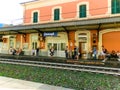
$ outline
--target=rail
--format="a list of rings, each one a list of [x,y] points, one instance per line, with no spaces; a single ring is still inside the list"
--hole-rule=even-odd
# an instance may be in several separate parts
[[[0,63],[16,64],[21,65],[33,66],[42,67],[48,68],[61,69],[71,70],[78,71],[83,71],[87,72],[100,73],[105,74],[116,75],[120,76],[120,68],[115,68],[105,67],[95,66],[81,65],[70,64],[56,63],[47,62],[35,61],[24,60],[20,60],[10,59],[0,58]]]

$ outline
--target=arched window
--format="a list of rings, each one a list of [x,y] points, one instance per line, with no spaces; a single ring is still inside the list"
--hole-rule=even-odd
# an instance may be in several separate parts
[[[33,23],[37,23],[38,21],[38,12],[34,12],[33,15]]]
[[[115,14],[120,13],[120,0],[112,0],[111,3],[111,8],[112,14]]]
[[[86,17],[87,12],[86,14],[87,11],[86,10],[86,5],[80,5],[79,8],[79,18],[83,18]]]
[[[78,40],[81,42],[87,42],[87,34],[85,33],[80,33],[78,36]]]

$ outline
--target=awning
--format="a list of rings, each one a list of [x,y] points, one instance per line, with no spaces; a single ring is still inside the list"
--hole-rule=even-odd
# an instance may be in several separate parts
[[[103,29],[109,28],[120,27],[120,17],[116,16],[117,17],[108,17],[102,18],[92,19],[76,20],[72,21],[58,22],[48,23],[40,24],[24,25],[11,26],[9,27],[0,28],[0,35],[4,35],[17,34],[35,33],[51,32],[57,31],[58,32],[73,30],[88,30],[86,29],[90,30],[94,30]]]

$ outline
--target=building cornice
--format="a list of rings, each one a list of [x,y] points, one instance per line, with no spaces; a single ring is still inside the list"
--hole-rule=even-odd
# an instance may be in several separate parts
[[[119,16],[117,17],[108,17],[104,18],[90,19],[84,20],[86,19],[82,20],[76,20],[72,21],[60,22],[49,23],[39,24],[23,25],[14,26],[8,27],[6,27],[0,28],[0,32],[11,31],[12,30],[13,31],[20,30],[18,31],[22,30],[26,30],[39,29],[45,31],[45,30],[50,28],[50,31],[52,31],[52,28],[57,28],[68,27],[72,27],[72,26],[77,28],[78,26],[79,28],[84,26],[85,29],[85,27],[88,28],[85,26],[93,26],[97,25],[98,26],[100,24],[104,25],[103,26],[107,24],[113,24],[114,25],[116,23],[120,23],[120,17]],[[96,29],[99,27],[96,27],[92,29]],[[57,29],[56,30],[57,32]]]

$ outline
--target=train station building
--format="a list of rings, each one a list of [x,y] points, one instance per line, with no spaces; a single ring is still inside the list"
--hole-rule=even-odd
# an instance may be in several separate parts
[[[97,2],[94,1],[96,0],[32,0],[34,1],[20,3],[24,7],[23,24],[14,26],[0,28],[1,41],[0,44],[1,53],[5,53],[8,54],[9,52],[10,47],[18,49],[19,47],[23,50],[25,55],[31,55],[31,53],[32,49],[36,49],[38,46],[40,49],[40,56],[49,56],[49,49],[53,46],[55,50],[55,57],[65,57],[65,49],[67,45],[69,49],[70,50],[74,51],[74,47],[78,47],[79,51],[82,56],[82,57],[87,58],[89,53],[95,46],[100,53],[101,50],[103,45],[110,53],[112,50],[119,51],[120,49],[120,18],[120,0],[97,0]]]

